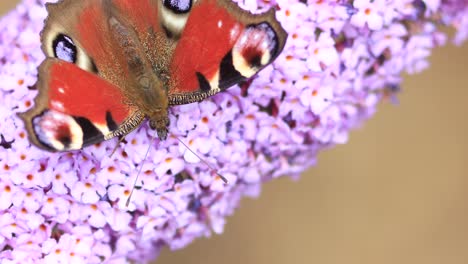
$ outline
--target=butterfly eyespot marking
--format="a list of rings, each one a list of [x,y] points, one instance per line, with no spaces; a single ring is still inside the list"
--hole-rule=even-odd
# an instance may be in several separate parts
[[[55,150],[63,150],[79,148],[82,146],[83,130],[73,117],[54,110],[45,110],[42,114],[37,116],[32,119],[33,127],[38,140],[42,145]]]
[[[272,27],[267,23],[264,22],[256,25],[249,25],[244,31],[239,39],[234,46],[232,52],[232,56],[234,68],[243,76],[248,78],[252,76],[264,66],[268,64],[277,56],[279,45],[278,37]]]
[[[175,13],[178,14],[188,13],[191,9],[192,5],[192,1],[190,0],[163,0],[163,5],[170,10]]]
[[[79,43],[74,39],[72,35],[68,34],[66,30],[58,27],[51,27],[52,29],[42,36],[43,45],[43,49],[48,57],[56,58],[76,65],[82,69],[89,72],[98,73],[98,69],[96,65],[92,59],[86,53],[81,47]]]
[[[167,38],[172,39],[178,39],[181,35],[184,28],[187,22],[190,12],[192,9],[193,0],[163,0],[161,6],[160,10],[161,22],[161,26],[164,30]]]
[[[58,34],[52,43],[53,47],[54,56],[59,59],[69,62],[74,63],[76,63],[77,57],[77,48],[72,39],[69,37],[63,34]]]

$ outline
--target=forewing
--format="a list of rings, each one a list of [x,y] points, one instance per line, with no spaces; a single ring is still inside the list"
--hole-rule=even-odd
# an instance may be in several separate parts
[[[139,65],[143,72],[151,72],[151,66],[147,59],[148,42],[156,42],[155,32],[159,27],[156,2],[152,0],[131,1],[127,0],[62,0],[57,3],[46,5],[49,15],[46,21],[44,29],[41,34],[42,48],[47,57],[55,57],[75,64],[84,70],[94,73],[118,86],[127,97],[131,97],[131,102],[142,98],[135,98],[135,91],[139,88],[136,78],[140,72],[136,73],[134,68],[135,64]],[[74,48],[74,56],[65,56],[63,50],[66,45]]]

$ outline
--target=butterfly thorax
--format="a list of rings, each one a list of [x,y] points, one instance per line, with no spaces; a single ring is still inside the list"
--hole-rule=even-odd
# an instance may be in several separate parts
[[[167,128],[169,121],[167,114],[168,105],[167,84],[162,78],[158,77],[158,73],[154,71],[153,62],[150,62],[147,55],[144,51],[144,46],[140,41],[136,33],[112,16],[109,22],[114,38],[115,43],[123,53],[125,60],[123,66],[128,73],[129,78],[128,82],[128,86],[125,90],[126,97],[129,99],[129,103],[137,107],[141,114],[148,118],[150,122],[150,127],[157,130],[159,138],[165,139],[167,135]]]

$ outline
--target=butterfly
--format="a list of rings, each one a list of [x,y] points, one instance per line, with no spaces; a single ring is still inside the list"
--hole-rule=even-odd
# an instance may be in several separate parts
[[[63,151],[79,149],[115,137],[123,137],[138,127],[148,118],[151,129],[155,129],[160,139],[166,139],[169,125],[168,107],[200,101],[251,77],[273,61],[283,49],[287,35],[277,20],[273,8],[264,14],[255,14],[245,11],[229,0],[62,0],[54,4],[47,4],[48,15],[41,36],[41,47],[47,58],[39,66],[36,86],[39,90],[33,108],[20,115],[28,132],[29,138],[34,145],[49,151]]]

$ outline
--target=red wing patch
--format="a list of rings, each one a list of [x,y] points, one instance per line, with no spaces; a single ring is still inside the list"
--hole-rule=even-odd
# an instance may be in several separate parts
[[[107,35],[109,31],[107,17],[102,9],[104,7],[97,1],[85,7],[79,17],[80,22],[77,26],[79,36],[72,36],[72,39],[79,40],[86,52],[88,56],[104,65],[112,65],[112,56],[108,56],[112,51],[112,47]]]
[[[192,10],[189,17],[182,35],[176,47],[171,65],[171,70],[172,76],[176,82],[169,92],[172,94],[196,92],[200,87],[196,72],[202,74],[207,80],[211,80],[218,72],[220,63],[223,58],[232,48],[244,27],[240,22],[223,7],[218,5],[217,1],[207,0],[195,5]]]
[[[83,70],[73,64],[62,61],[58,61],[49,67],[49,81],[48,85],[49,109],[58,111],[73,116],[85,117],[90,120],[93,124],[100,125],[107,125],[106,120],[106,112],[112,113],[113,120],[117,123],[122,123],[129,114],[130,108],[123,103],[124,98],[119,88],[96,75]]]
[[[144,35],[148,34],[148,30],[151,28],[154,30],[159,30],[160,26],[159,24],[158,9],[156,1],[146,0],[141,0],[137,1],[133,0],[114,0],[113,3],[120,11],[120,13],[125,14],[133,25],[136,27],[136,30],[140,36],[141,39],[144,39]]]
[[[124,103],[124,98],[119,88],[96,75],[81,69],[74,64],[56,59],[48,59],[40,65],[39,89],[40,93],[36,100],[35,107],[24,114],[23,118],[30,135],[39,146],[51,150],[60,150],[79,149],[85,146],[102,141],[114,131],[132,115],[135,109]]]

